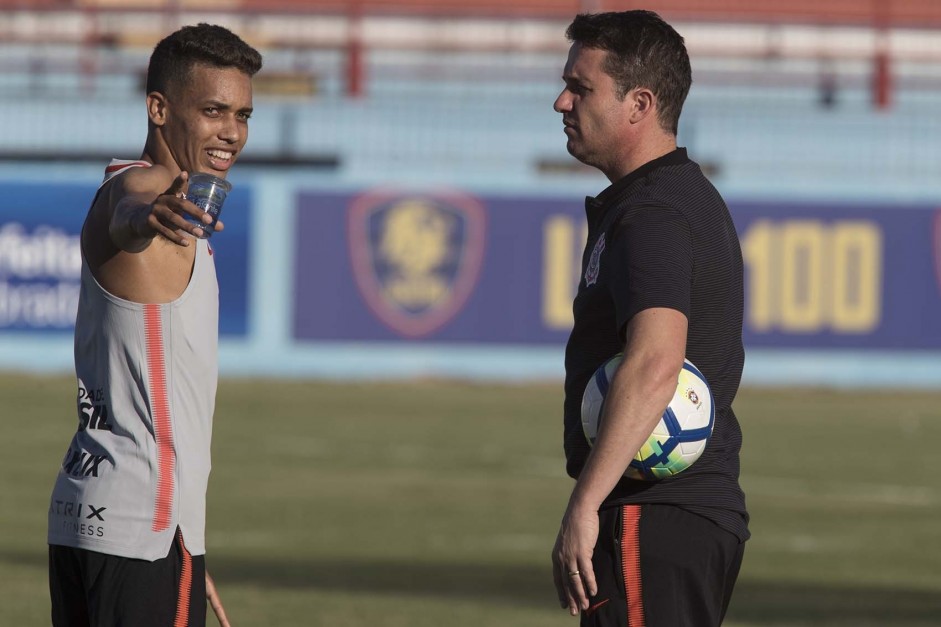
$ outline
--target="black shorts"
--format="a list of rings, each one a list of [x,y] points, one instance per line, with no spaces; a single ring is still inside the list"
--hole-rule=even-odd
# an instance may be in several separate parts
[[[82,549],[53,545],[49,548],[49,576],[52,607],[52,626],[57,627],[107,627],[121,625],[140,627],[206,627],[205,556],[192,556],[186,549],[179,531],[166,558],[150,561],[119,557]]]
[[[705,518],[671,505],[646,504],[611,507],[601,510],[599,537],[592,560],[599,593],[590,599],[590,609],[581,613],[581,626],[586,627],[718,627],[722,623],[743,558],[744,544],[734,535]]]

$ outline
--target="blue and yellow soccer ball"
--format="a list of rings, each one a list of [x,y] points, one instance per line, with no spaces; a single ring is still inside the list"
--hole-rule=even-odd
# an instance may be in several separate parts
[[[690,466],[701,456],[713,431],[715,410],[711,393],[704,376],[690,361],[686,360],[680,372],[675,392],[661,419],[626,470],[623,476],[634,479],[652,481],[676,475]],[[582,399],[581,414],[583,429],[590,445],[594,444],[604,407],[606,394],[615,371],[622,361],[623,355],[619,353],[599,367],[589,381]]]

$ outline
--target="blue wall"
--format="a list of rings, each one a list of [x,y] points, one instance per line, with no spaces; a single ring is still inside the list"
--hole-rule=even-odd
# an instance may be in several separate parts
[[[246,157],[335,158],[337,167],[262,168],[239,164],[230,177],[236,188],[225,209],[226,230],[214,239],[222,293],[221,372],[229,375],[345,378],[439,376],[500,380],[559,379],[578,262],[583,197],[598,193],[607,183],[597,172],[577,167],[565,152],[561,121],[551,106],[561,84],[551,72],[552,82],[486,83],[371,81],[369,97],[354,101],[330,94],[296,101],[257,97]],[[696,84],[683,111],[679,138],[728,200],[742,239],[748,272],[745,382],[757,384],[941,386],[941,260],[938,209],[941,205],[939,94],[901,89],[891,111],[872,111],[866,88],[842,90],[835,107],[821,107],[813,87],[735,87]],[[79,265],[77,234],[108,157],[138,157],[144,130],[143,105],[131,89],[102,98],[6,98],[0,104],[0,149],[49,154],[51,162],[0,166],[0,369],[67,372],[71,367],[71,327]],[[102,163],[71,163],[69,155],[103,154]],[[418,260],[396,255],[402,249],[424,251]]]
[[[486,185],[460,173],[437,177],[433,185],[333,174],[244,168],[232,176],[235,189],[225,207],[226,230],[213,239],[222,295],[221,370],[225,375],[340,378],[437,376],[497,380],[557,379],[562,376],[562,356],[584,232],[581,222],[583,198],[605,184],[594,176],[555,175],[550,185],[521,180]],[[941,380],[941,211],[929,200],[790,198],[725,192],[742,240],[747,269],[746,384],[937,387]],[[5,196],[0,207],[0,369],[65,372],[71,368],[71,319],[77,294],[79,228],[99,178],[96,167],[0,167]]]

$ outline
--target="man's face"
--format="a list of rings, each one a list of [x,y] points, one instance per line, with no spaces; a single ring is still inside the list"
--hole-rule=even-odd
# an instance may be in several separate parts
[[[602,69],[608,52],[600,49],[584,47],[577,43],[572,45],[563,74],[564,88],[554,103],[554,109],[563,115],[564,131],[568,139],[566,148],[570,154],[583,163],[596,167],[606,173],[617,163],[629,136],[625,132],[629,130],[630,98],[618,99],[615,80]]]
[[[193,66],[185,83],[172,90],[172,95],[168,96],[167,118],[163,130],[169,150],[180,169],[191,173],[204,172],[224,177],[236,160],[247,140],[248,132],[248,120],[252,111],[252,96],[251,77],[236,68],[221,68],[198,64]]]

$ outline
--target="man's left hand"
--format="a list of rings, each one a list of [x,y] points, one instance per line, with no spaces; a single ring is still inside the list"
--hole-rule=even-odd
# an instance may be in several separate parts
[[[597,511],[581,511],[570,507],[564,515],[552,555],[554,581],[561,607],[568,608],[571,615],[576,616],[580,610],[587,610],[589,606],[589,597],[597,594],[597,586],[592,564],[592,556],[599,532],[599,519]]]

